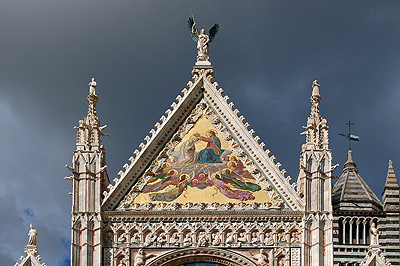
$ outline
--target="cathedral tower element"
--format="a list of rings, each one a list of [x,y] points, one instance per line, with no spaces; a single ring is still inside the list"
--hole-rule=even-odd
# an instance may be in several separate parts
[[[333,265],[332,221],[331,189],[332,157],[331,151],[328,146],[329,145],[327,120],[321,117],[319,113],[319,105],[321,98],[319,91],[320,84],[315,80],[312,86],[312,95],[310,99],[312,104],[311,113],[308,119],[306,127],[303,127],[306,131],[301,134],[306,136],[306,142],[302,147],[300,162],[300,166],[297,180],[299,188],[303,196],[305,208],[303,223],[304,232],[303,247],[303,265],[323,265],[328,266]]]
[[[102,252],[101,233],[102,224],[100,212],[101,212],[101,203],[103,192],[109,184],[109,180],[106,169],[105,151],[104,147],[101,143],[100,136],[107,135],[101,132],[106,126],[100,126],[100,122],[96,112],[96,104],[98,100],[96,93],[96,88],[97,84],[93,78],[89,85],[89,94],[87,98],[89,105],[88,114],[84,119],[79,121],[79,126],[74,128],[78,130],[77,134],[76,147],[72,161],[72,167],[66,166],[74,175],[66,178],[72,180],[73,184],[72,201],[71,254],[71,265],[77,266],[81,266],[101,265]]]

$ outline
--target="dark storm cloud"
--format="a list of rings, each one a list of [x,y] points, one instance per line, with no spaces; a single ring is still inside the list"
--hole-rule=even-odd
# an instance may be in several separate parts
[[[0,263],[12,266],[23,253],[30,222],[34,223],[39,232],[38,241],[39,251],[47,265],[62,265],[69,253],[70,196],[71,183],[62,179],[70,173],[62,166],[70,163],[75,142],[74,125],[87,114],[88,83],[93,75],[98,83],[98,115],[112,137],[103,139],[107,152],[108,173],[112,179],[190,79],[190,73],[196,57],[196,45],[190,38],[186,23],[192,8],[199,28],[208,29],[216,22],[220,22],[221,28],[210,48],[210,57],[216,74],[215,78],[264,142],[294,179],[297,173],[299,154],[305,136],[299,136],[310,112],[311,81],[318,79],[321,86],[321,113],[328,121],[330,128],[330,146],[333,150],[334,162],[344,165],[349,144],[336,133],[347,133],[346,121],[354,121],[353,132],[361,137],[361,142],[353,144],[354,156],[362,176],[379,197],[382,190],[389,158],[393,160],[395,169],[400,169],[398,116],[400,95],[399,11],[400,2],[320,1],[304,3],[293,1],[92,1],[1,1],[0,18],[0,108],[1,114],[0,157],[0,222],[2,229],[0,236]],[[340,168],[333,174],[340,175]]]

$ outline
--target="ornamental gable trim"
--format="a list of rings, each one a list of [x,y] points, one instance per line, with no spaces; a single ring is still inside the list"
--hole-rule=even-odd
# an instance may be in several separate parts
[[[244,123],[245,119],[229,100],[228,95],[223,95],[224,91],[213,81],[214,72],[212,66],[195,66],[192,72],[192,79],[182,91],[182,95],[177,95],[176,100],[165,113],[155,125],[148,136],[144,138],[145,142],[139,145],[140,150],[134,150],[134,157],[129,158],[130,163],[123,166],[125,170],[118,173],[120,177],[113,180],[115,185],[108,185],[109,192],[105,191],[102,206],[103,211],[124,210],[149,210],[153,211],[166,210],[187,210],[191,209],[200,210],[206,210],[271,209],[275,210],[284,209],[295,211],[303,210],[304,203],[296,190],[296,184],[290,184],[291,177],[285,177],[286,172],[284,169],[280,170],[282,164],[274,162],[275,158],[268,150],[264,150],[265,146],[263,142],[259,143],[260,139],[250,127],[249,123]],[[271,201],[265,204],[257,202],[251,203],[242,202],[238,204],[227,202],[223,204],[202,203],[190,204],[179,204],[175,202],[163,204],[145,204],[135,205],[134,200],[148,183],[154,182],[154,177],[164,169],[162,165],[176,152],[175,147],[194,132],[189,132],[200,119],[208,120],[214,131],[223,144],[228,146],[227,150],[231,150],[255,180],[256,185],[261,187],[263,191],[267,194]],[[218,175],[216,181],[224,178]]]

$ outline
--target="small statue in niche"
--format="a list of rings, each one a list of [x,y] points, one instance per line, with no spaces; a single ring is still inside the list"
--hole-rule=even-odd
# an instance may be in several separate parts
[[[258,245],[260,243],[260,239],[258,234],[255,232],[252,233],[251,244],[256,245]]]
[[[191,238],[190,233],[187,233],[184,239],[183,240],[183,247],[187,247],[192,246],[192,236]]]
[[[158,237],[157,238],[157,244],[158,246],[162,246],[162,245],[167,243],[167,241],[166,234],[164,233],[160,233]]]
[[[269,246],[273,245],[274,243],[274,241],[272,237],[270,232],[266,233],[264,241],[264,245]]]
[[[118,242],[121,243],[125,243],[126,242],[126,238],[125,233],[122,233],[118,238]]]
[[[250,252],[249,252],[252,258],[256,260],[257,260],[257,265],[260,266],[267,266],[268,264],[268,256],[264,253],[264,249],[261,249],[259,253],[259,254],[254,255]]]
[[[371,236],[371,245],[379,245],[379,237],[380,233],[378,229],[376,227],[375,223],[372,223],[370,230]]]
[[[219,234],[215,233],[213,236],[213,238],[212,245],[215,246],[219,246],[221,244],[221,240]]]
[[[247,239],[246,235],[242,232],[242,234],[241,232],[237,240],[240,247],[242,244],[246,244],[247,243]]]
[[[29,237],[28,241],[28,245],[35,246],[37,245],[37,237],[38,233],[36,229],[35,230],[33,224],[30,224],[30,231],[28,233],[28,237]]]
[[[178,233],[175,233],[171,236],[170,241],[170,245],[179,246],[179,238]]]
[[[145,246],[146,247],[151,245],[157,238],[157,236],[155,234],[151,233],[150,233],[146,235],[145,242],[144,241],[143,246]]]
[[[228,247],[234,244],[234,239],[232,231],[231,233],[230,231],[227,235],[227,236],[225,243],[227,247],[228,245]]]
[[[140,239],[137,233],[136,233],[132,235],[131,239],[131,243],[134,244],[140,244]]]
[[[285,232],[284,234],[284,232],[280,232],[279,234],[278,232],[277,239],[278,237],[278,242],[286,242]]]
[[[111,244],[113,241],[113,233],[110,231],[109,231],[105,234],[104,238],[104,242],[108,244]]]
[[[147,256],[144,252],[143,249],[139,249],[137,254],[135,255],[134,260],[134,266],[141,266],[145,265],[145,260],[150,257],[154,255],[154,253],[147,254]]]
[[[290,242],[293,243],[300,243],[300,240],[296,231],[293,231],[291,234],[291,238]]]
[[[198,239],[197,246],[200,247],[205,247],[206,245],[207,240],[206,239],[206,233],[204,232],[200,232],[199,237],[198,235]]]
[[[120,260],[118,264],[118,266],[126,266],[125,258],[124,258]]]

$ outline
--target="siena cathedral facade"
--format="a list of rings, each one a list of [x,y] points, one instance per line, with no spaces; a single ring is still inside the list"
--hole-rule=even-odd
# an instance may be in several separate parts
[[[97,96],[95,79],[89,83],[88,114],[77,126],[76,149],[73,153],[72,166],[67,166],[73,175],[66,178],[72,181],[71,266],[142,266],[213,265],[236,266],[400,265],[399,232],[399,184],[390,161],[381,202],[359,174],[351,149],[338,181],[333,185],[332,151],[329,146],[328,121],[320,115],[320,85],[315,80],[310,88],[311,111],[304,127],[305,141],[301,148],[298,176],[293,181],[240,113],[214,79],[214,70],[208,58],[208,43],[205,51],[200,48],[202,32],[198,37],[199,55],[191,73],[191,80],[145,138],[112,183],[107,174],[105,149],[100,140],[105,134],[96,111]],[[31,226],[26,254],[17,265],[41,265],[36,244],[36,230]]]

